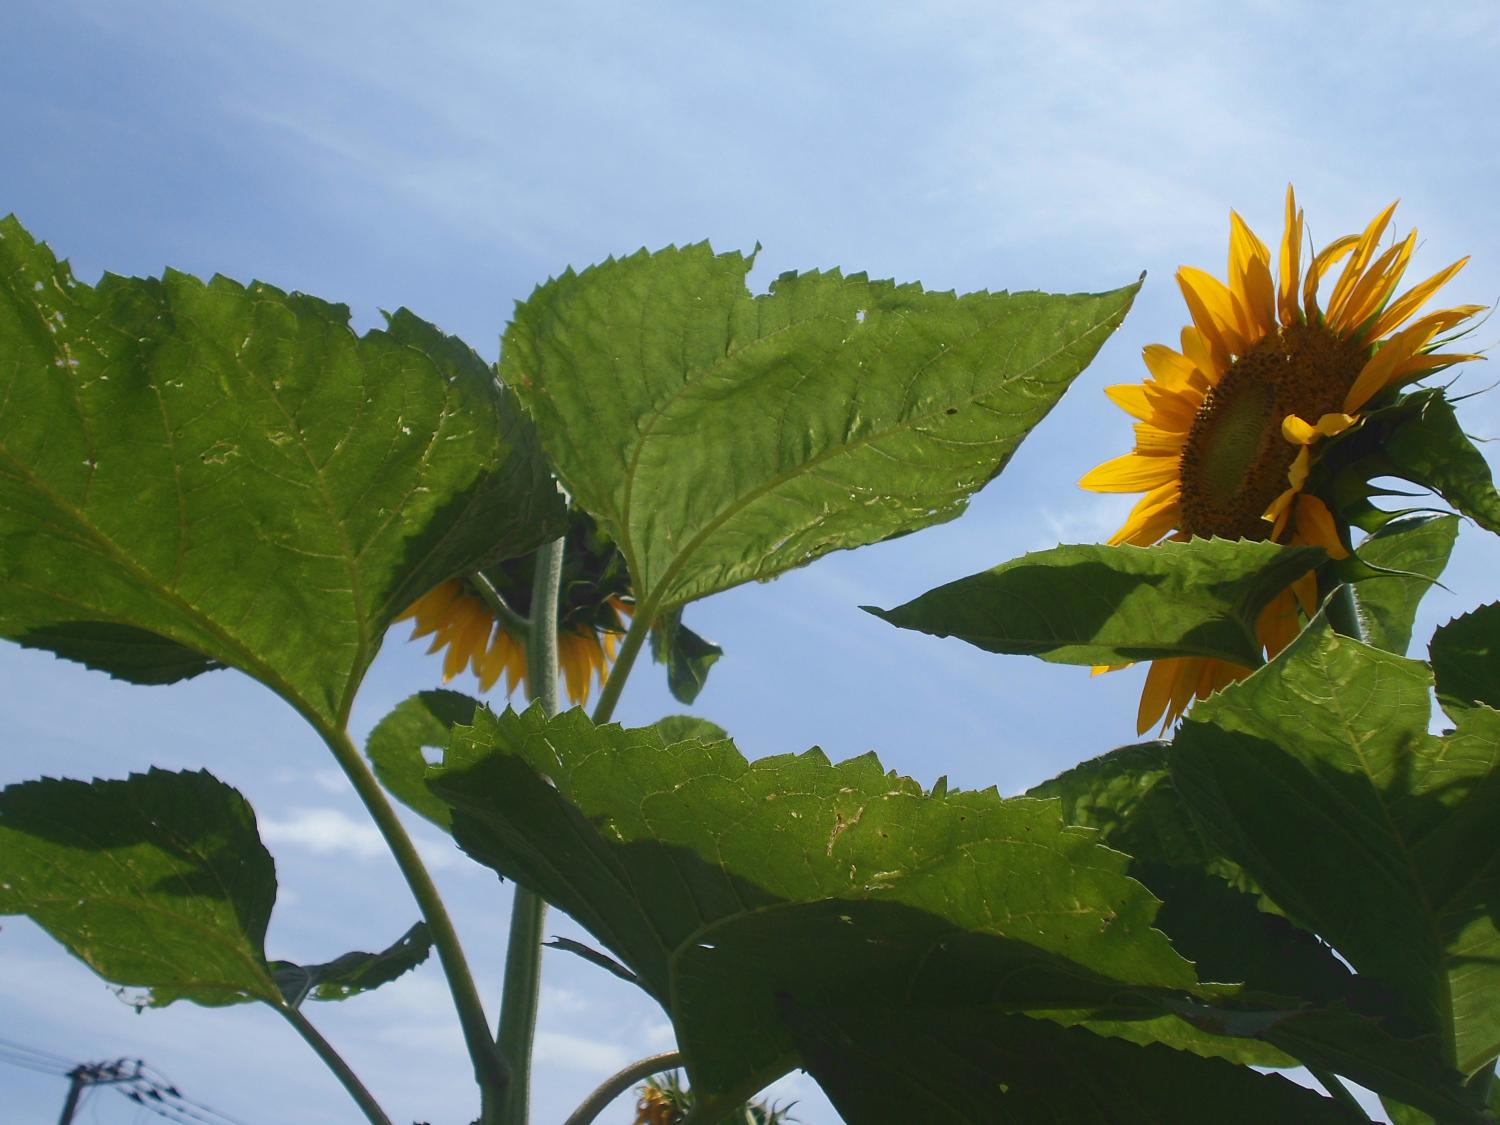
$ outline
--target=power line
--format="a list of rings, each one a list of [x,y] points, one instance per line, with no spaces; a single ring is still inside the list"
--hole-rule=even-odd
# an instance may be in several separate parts
[[[97,1086],[109,1086],[146,1112],[181,1125],[248,1125],[241,1120],[185,1095],[163,1072],[139,1059],[120,1058],[110,1062],[74,1064],[63,1056],[8,1039],[0,1037],[0,1062],[34,1072],[70,1079],[59,1125],[70,1125],[80,1107]]]
[[[13,1053],[5,1049],[0,1049],[0,1062],[36,1072],[56,1076],[66,1076],[69,1071],[63,1067],[52,1063],[40,1062],[29,1056]]]

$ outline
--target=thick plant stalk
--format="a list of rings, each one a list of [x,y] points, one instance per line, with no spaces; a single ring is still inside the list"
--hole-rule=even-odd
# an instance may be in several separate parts
[[[503,1125],[528,1125],[531,1063],[540,992],[542,926],[547,904],[538,894],[515,883],[496,1045],[510,1067],[511,1079],[499,1119]],[[536,557],[527,650],[529,692],[549,716],[558,711],[558,644],[559,592],[564,543],[562,537],[539,548]]]
[[[611,1102],[635,1084],[650,1076],[680,1067],[682,1063],[681,1055],[674,1051],[651,1056],[636,1061],[605,1080],[565,1121],[563,1125],[590,1125]]]
[[[340,764],[385,841],[428,926],[459,1017],[461,1028],[481,1093],[482,1117],[488,1118],[492,1106],[498,1105],[510,1080],[505,1061],[490,1037],[487,1017],[450,916],[414,844],[347,731],[326,726],[309,716]]]
[[[1343,583],[1332,593],[1327,604],[1327,615],[1329,623],[1336,632],[1360,641],[1365,639],[1353,591],[1353,584]]]

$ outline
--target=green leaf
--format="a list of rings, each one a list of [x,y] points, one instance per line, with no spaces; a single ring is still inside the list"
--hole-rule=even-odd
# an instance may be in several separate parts
[[[1212,539],[1160,544],[1154,547],[1075,545],[1037,552],[932,590],[893,610],[863,608],[897,626],[940,636],[955,636],[990,652],[1033,655],[1058,663],[1103,665],[1181,655],[1207,656],[1251,667],[1260,665],[1262,648],[1255,628],[1260,611],[1274,596],[1327,557],[1320,548]]]
[[[1446,1062],[1467,1074],[1500,1052],[1500,936],[1490,907],[1500,899],[1500,714],[1481,708],[1459,713],[1457,732],[1443,739],[1426,733],[1432,679],[1426,667],[1335,634],[1321,615],[1277,659],[1248,679],[1199,704],[1179,733],[1172,757],[1173,780],[1207,839],[1240,865],[1290,918],[1328,940],[1359,973],[1387,989],[1402,1012],[1441,1047]]]
[[[1500,711],[1500,603],[1491,603],[1453,620],[1436,630],[1430,646],[1431,661],[1436,683],[1436,694],[1444,710],[1455,719],[1461,711],[1480,705]]]
[[[715,742],[728,739],[727,731],[711,721],[690,715],[673,715],[664,717],[652,724],[667,745],[690,739],[694,739],[704,742]]]
[[[668,688],[676,700],[685,705],[693,704],[705,684],[710,668],[724,654],[721,647],[682,625],[680,608],[659,614],[650,632],[653,661],[668,666]]]
[[[287,1005],[298,1008],[306,1000],[337,1001],[377,988],[396,979],[425,961],[431,949],[432,941],[425,922],[418,922],[389,947],[379,953],[350,952],[328,963],[306,966],[286,961],[271,962],[273,976]]]
[[[1362,626],[1368,643],[1402,656],[1408,648],[1419,602],[1446,567],[1458,530],[1458,517],[1426,515],[1401,519],[1388,523],[1361,543],[1356,553],[1363,562],[1388,573],[1367,577],[1353,585]]]
[[[1100,295],[972,294],[963,297],[836,272],[781,275],[765,296],[751,297],[744,282],[753,259],[699,245],[628,256],[548,281],[519,307],[503,341],[501,373],[532,410],[550,458],[576,501],[596,518],[625,555],[637,596],[649,614],[749,581],[764,580],[836,549],[860,546],[954,518],[969,496],[994,476],[1126,315],[1138,284]]]
[[[1463,430],[1442,388],[1426,388],[1403,396],[1395,405],[1369,414],[1359,427],[1330,449],[1330,469],[1353,473],[1366,480],[1374,476],[1395,476],[1434,491],[1459,512],[1491,532],[1500,534],[1500,501],[1486,460]]]
[[[547,720],[536,707],[523,714],[477,712],[473,727],[456,729],[443,763],[428,774],[431,788],[454,807],[454,835],[469,855],[533,889],[580,921],[669,1011],[696,1087],[707,1096],[742,1099],[797,1063],[797,1051],[778,1015],[778,995],[792,995],[809,1008],[920,996],[932,1003],[994,1004],[1024,1011],[1085,1010],[1101,1018],[1159,1016],[1156,998],[1194,986],[1191,970],[1150,926],[1156,902],[1124,872],[1125,857],[1062,825],[1055,805],[1023,798],[1004,800],[992,790],[929,796],[913,781],[884,772],[872,755],[833,765],[817,751],[747,763],[728,741],[668,743],[655,728],[594,727],[579,710]]]
[[[106,276],[95,288],[81,284],[11,218],[0,220],[0,381],[10,406],[0,411],[0,635],[78,658],[124,678],[158,682],[225,663],[258,678],[316,722],[340,723],[389,622],[428,588],[487,559],[530,549],[561,527],[564,513],[528,423],[474,352],[403,310],[362,338],[350,331],[348,308],[255,283],[246,287],[220,277],[207,283],[171,270],[160,280]]]
[[[264,958],[264,936],[276,894],[274,863],[258,837],[253,813],[241,794],[204,772],[176,773],[156,769],[118,781],[41,780],[12,785],[0,792],[0,914],[26,914],[102,977],[117,984],[150,989],[152,1007],[186,999],[212,1007],[257,999],[279,1004],[281,996]]]
[[[572,953],[619,978],[639,987],[641,983],[634,973],[606,954],[584,943],[567,938],[555,936],[542,944],[547,947],[560,949]]]
[[[1140,1042],[1159,1041],[1175,1047],[1258,1065],[1290,1065],[1289,1056],[1385,1085],[1414,1091],[1441,1085],[1444,1074],[1411,1050],[1410,1035],[1401,1035],[1382,989],[1351,973],[1314,935],[1266,909],[1257,889],[1239,868],[1206,843],[1172,784],[1167,743],[1151,742],[1123,748],[1085,763],[1029,791],[1031,796],[1059,798],[1066,821],[1096,829],[1105,843],[1130,855],[1129,872],[1163,902],[1153,925],[1170,937],[1176,949],[1195,963],[1200,980],[1241,984],[1236,994],[1212,1005],[1196,1002],[1179,1010],[1182,1020],[1138,1022],[1115,1029],[1114,1034]],[[1353,1039],[1361,1045],[1357,1054],[1343,1045]]]
[[[41,649],[126,681],[146,685],[174,683],[225,666],[191,649],[143,629],[104,622],[65,622],[32,629],[18,639],[24,647]]]
[[[409,697],[384,717],[371,732],[366,744],[366,752],[378,778],[388,791],[410,809],[445,831],[451,831],[451,813],[447,804],[432,794],[425,783],[428,763],[424,750],[440,751],[446,747],[453,728],[471,723],[476,710],[483,706],[479,701],[462,693],[445,690],[428,690]]]
[[[913,1122],[942,1122],[946,1125],[996,1125],[1001,1122],[1065,1122],[1069,1125],[1115,1125],[1120,1122],[1310,1123],[1362,1121],[1329,1099],[1280,1077],[1154,1045],[1141,1046],[1019,1016],[974,1009],[881,1009],[853,1007],[789,1015],[808,1069],[846,1120],[864,1125],[908,1125]]]

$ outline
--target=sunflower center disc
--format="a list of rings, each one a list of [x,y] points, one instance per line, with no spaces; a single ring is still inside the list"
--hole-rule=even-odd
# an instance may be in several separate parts
[[[1299,448],[1283,438],[1280,424],[1291,413],[1311,422],[1338,408],[1364,363],[1366,351],[1321,326],[1296,325],[1265,337],[1232,362],[1220,381],[1209,391],[1194,420],[1180,461],[1182,530],[1190,537],[1265,539],[1272,526],[1260,517],[1287,485],[1287,472]]]

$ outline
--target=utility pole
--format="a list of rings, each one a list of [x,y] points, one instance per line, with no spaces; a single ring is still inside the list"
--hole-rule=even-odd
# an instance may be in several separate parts
[[[107,1085],[133,1081],[141,1078],[141,1060],[118,1059],[113,1062],[80,1064],[68,1072],[70,1084],[58,1125],[71,1125],[85,1089],[98,1085]]]

